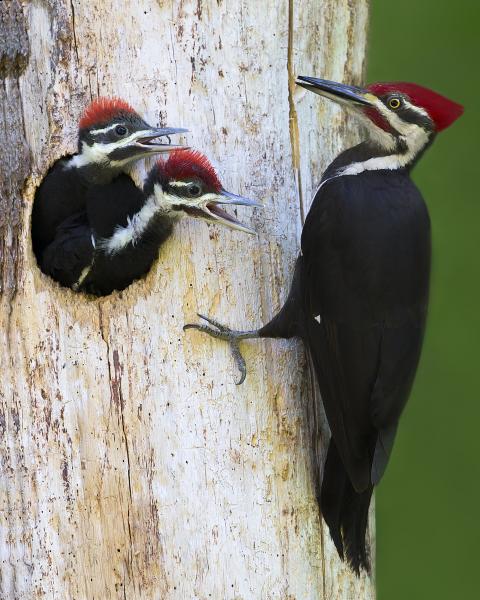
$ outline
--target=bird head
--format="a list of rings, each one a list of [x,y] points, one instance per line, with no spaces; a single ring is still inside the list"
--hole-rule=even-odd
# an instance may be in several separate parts
[[[162,211],[174,218],[185,216],[190,216],[225,225],[231,228],[250,233],[256,233],[252,229],[243,224],[219,206],[224,205],[261,207],[262,205],[252,200],[230,193],[224,189],[213,167],[206,156],[197,151],[187,150],[178,150],[171,153],[167,160],[159,160],[150,173],[147,179],[144,190],[147,196],[154,194],[156,203]]]
[[[92,166],[99,169],[114,170],[122,170],[130,164],[151,154],[170,152],[183,146],[172,145],[158,138],[188,131],[180,128],[160,128],[152,127],[142,119],[136,111],[123,100],[116,98],[98,98],[87,107],[79,123],[79,153],[74,159],[74,166]]]
[[[463,112],[463,106],[425,87],[412,83],[401,82],[387,83],[375,83],[363,88],[311,77],[300,76],[297,80],[297,84],[315,93],[340,103],[362,118],[372,140],[388,150],[395,149],[411,152],[416,155],[432,140],[436,133],[450,126]]]

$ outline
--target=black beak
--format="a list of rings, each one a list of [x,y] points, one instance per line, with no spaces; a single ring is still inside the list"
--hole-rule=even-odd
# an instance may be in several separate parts
[[[332,81],[305,76],[299,76],[296,81],[297,85],[302,87],[315,93],[341,103],[352,105],[372,106],[373,95],[367,90],[356,86],[352,86]]]

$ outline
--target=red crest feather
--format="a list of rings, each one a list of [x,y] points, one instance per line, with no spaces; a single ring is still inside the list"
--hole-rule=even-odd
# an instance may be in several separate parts
[[[91,103],[86,109],[83,114],[79,124],[79,129],[88,128],[94,125],[100,125],[109,122],[117,116],[127,113],[136,114],[136,112],[128,103],[121,99],[113,97],[103,97],[93,100]]]
[[[391,83],[376,83],[369,85],[367,89],[377,96],[380,96],[394,92],[398,92],[409,97],[413,104],[425,109],[435,124],[437,132],[448,127],[458,118],[462,115],[464,110],[463,106],[427,88],[413,83],[401,82],[393,82]]]
[[[157,166],[163,173],[168,180],[174,180],[178,181],[196,178],[201,180],[210,188],[217,192],[223,188],[214,168],[206,156],[199,152],[194,150],[175,150],[169,156],[167,161],[158,161]]]

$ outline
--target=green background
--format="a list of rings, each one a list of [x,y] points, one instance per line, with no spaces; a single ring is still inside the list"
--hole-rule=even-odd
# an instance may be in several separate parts
[[[480,598],[480,586],[477,582],[480,558],[480,395],[478,387],[480,323],[479,239],[480,223],[480,150],[479,146],[480,128],[480,3],[472,0],[405,0],[401,2],[372,0],[369,36],[368,81],[411,81],[425,85],[465,105],[465,114],[451,128],[441,133],[412,173],[429,206],[433,233],[433,270],[430,312],[423,354],[412,395],[402,418],[391,462],[377,492],[377,583],[379,600],[448,600]]]

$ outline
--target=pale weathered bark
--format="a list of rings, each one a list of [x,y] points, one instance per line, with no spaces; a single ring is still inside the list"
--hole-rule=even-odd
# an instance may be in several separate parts
[[[1,1],[0,52],[1,288],[1,381],[0,594],[3,599],[280,599],[299,600],[373,598],[373,582],[354,578],[338,559],[314,501],[307,407],[311,388],[301,345],[296,342],[254,342],[243,345],[250,372],[243,387],[235,387],[236,372],[226,345],[181,328],[199,312],[215,315],[238,328],[264,323],[282,305],[289,283],[303,219],[322,169],[340,148],[353,140],[344,115],[332,105],[294,87],[294,74],[314,74],[355,83],[361,79],[366,39],[367,0],[260,1],[184,0],[36,0],[24,3]],[[188,143],[206,152],[217,165],[226,188],[262,200],[266,207],[250,219],[260,234],[255,238],[191,220],[180,223],[149,276],[121,293],[97,301],[62,289],[39,272],[30,248],[29,220],[35,189],[51,163],[76,148],[76,122],[85,104],[97,94],[123,96],[151,121],[189,127]],[[243,209],[241,219],[249,220],[250,211]]]

